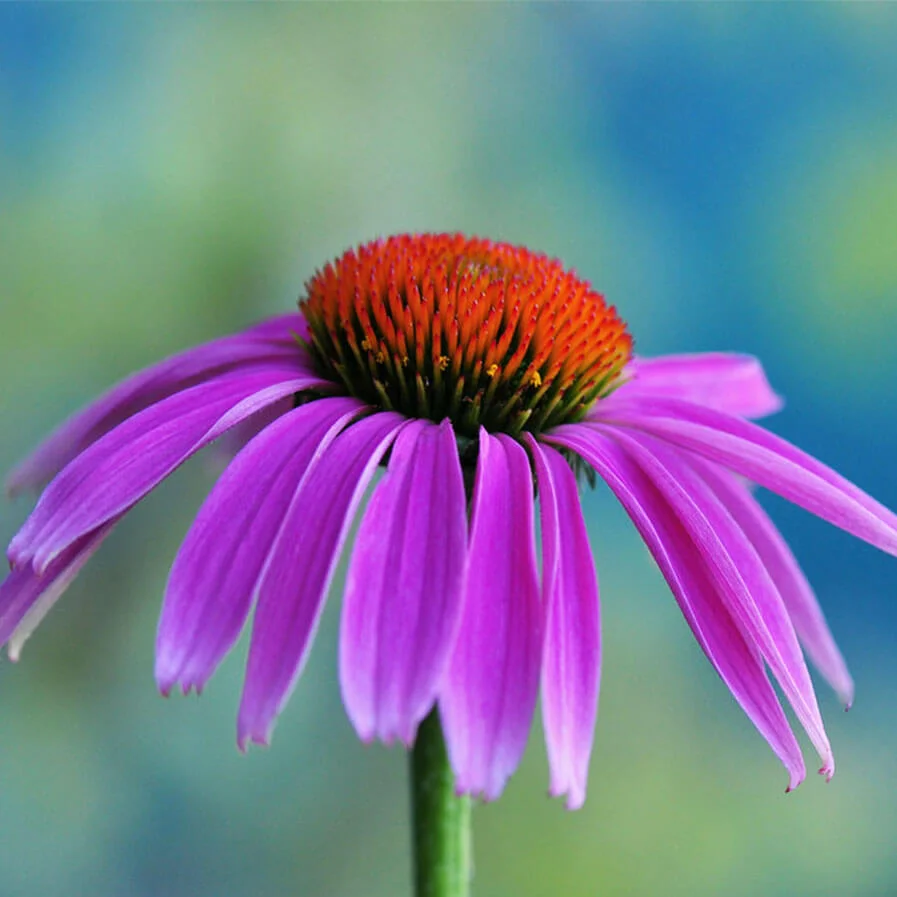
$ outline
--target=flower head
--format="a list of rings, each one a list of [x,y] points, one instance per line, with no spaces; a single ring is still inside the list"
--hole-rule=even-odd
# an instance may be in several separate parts
[[[312,277],[299,311],[185,352],[129,378],[65,424],[11,475],[11,490],[49,483],[7,552],[13,569],[0,588],[0,640],[16,658],[26,638],[121,517],[184,460],[225,433],[240,448],[197,515],[172,566],[158,631],[156,675],[161,691],[201,689],[238,638],[253,607],[252,635],[238,720],[238,743],[265,742],[301,672],[346,535],[379,466],[387,467],[365,507],[350,557],[342,614],[339,666],[345,707],[361,738],[412,743],[420,721],[438,705],[459,791],[496,798],[521,759],[540,688],[553,794],[566,794],[571,808],[583,803],[597,707],[601,653],[598,582],[580,506],[576,470],[604,479],[637,526],[709,661],[788,770],[790,789],[806,775],[802,755],[766,670],[770,671],[832,776],[834,765],[803,651],[848,705],[854,687],[812,592],[782,536],[756,501],[747,480],[762,485],[881,549],[897,555],[897,517],[835,472],[750,421],[781,406],[754,358],[720,354],[633,359],[626,327],[598,293],[558,263],[521,248],[455,235],[394,236],[347,253]],[[541,520],[541,574],[535,536],[536,496]]]
[[[556,261],[508,244],[444,234],[395,237],[350,251],[312,279],[301,310],[312,332],[308,348],[319,369],[361,400],[411,417],[451,421],[455,433],[476,439],[480,427],[517,436],[524,430],[536,431],[581,418],[595,401],[614,387],[631,353],[632,342],[617,314],[591,287]]]

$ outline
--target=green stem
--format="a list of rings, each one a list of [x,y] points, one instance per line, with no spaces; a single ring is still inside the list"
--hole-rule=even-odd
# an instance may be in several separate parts
[[[454,779],[449,763],[438,713],[435,707],[420,725],[410,759],[411,795],[413,823],[413,841],[416,897],[469,897],[471,876],[471,806],[469,798],[455,796]]]

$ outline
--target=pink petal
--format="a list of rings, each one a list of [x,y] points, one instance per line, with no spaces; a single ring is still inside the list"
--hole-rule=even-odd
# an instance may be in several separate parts
[[[310,336],[310,329],[303,315],[298,312],[291,312],[263,320],[244,331],[244,335],[294,347],[297,343],[296,336],[303,340],[308,340]]]
[[[447,746],[459,793],[481,794],[487,799],[496,799],[519,762],[525,747],[537,696],[541,658],[542,622],[534,545],[532,477],[526,451],[510,437],[490,435],[481,429],[472,511],[467,589],[461,625],[446,678],[440,692],[440,706]]]
[[[776,587],[752,545],[707,485],[688,464],[681,453],[648,436],[615,430],[612,435],[654,483],[676,512],[705,561],[722,599],[747,639],[755,644],[769,666],[822,759],[822,772],[830,779],[834,771],[832,752],[822,721],[811,680],[790,619]]]
[[[293,495],[306,472],[346,424],[365,406],[350,398],[326,398],[307,403],[280,418],[250,442],[225,471],[201,509],[176,557],[168,582],[156,643],[156,680],[165,695],[178,682],[186,694],[193,686],[199,691],[236,640],[246,620],[261,572]]]
[[[357,535],[346,582],[340,645],[340,673],[344,704],[361,739],[400,740],[410,746],[420,722],[432,708],[460,621],[466,564],[467,521],[464,485],[454,432],[448,420],[439,426],[423,421],[410,422],[393,445],[388,471],[374,492]]]
[[[753,356],[731,353],[702,353],[687,355],[672,355],[653,358],[636,357],[626,368],[626,375],[633,378],[617,391],[619,399],[634,395],[683,399],[736,416],[755,418],[774,413],[782,408],[783,400],[771,388],[760,361]]]
[[[32,559],[36,572],[41,573],[55,556],[78,538],[127,510],[191,455],[248,416],[283,397],[310,387],[320,381],[297,375],[293,367],[273,366],[260,372],[232,375],[184,390],[140,412],[85,450],[52,481],[9,548],[9,556],[17,565]]]
[[[49,481],[68,463],[108,432],[142,410],[174,394],[223,374],[279,360],[293,360],[307,374],[312,374],[311,360],[289,331],[293,327],[302,333],[304,321],[298,313],[269,320],[245,332],[203,344],[171,357],[132,375],[66,421],[8,476],[6,489],[13,494],[29,488],[36,488]]]
[[[355,423],[338,436],[303,479],[293,497],[261,578],[238,723],[238,741],[242,749],[249,740],[267,745],[274,723],[302,670],[339,555],[355,513],[381,458],[406,421],[395,413],[379,413]]]
[[[601,412],[601,422],[640,429],[708,458],[779,494],[822,518],[890,554],[897,555],[897,516],[834,471],[780,438],[749,422],[684,401],[638,397],[617,403]]]
[[[243,420],[221,436],[213,445],[213,460],[222,465],[228,464],[238,452],[256,436],[276,420],[296,407],[296,400],[294,395],[290,395],[280,400],[274,402]]]
[[[37,575],[28,563],[13,570],[0,585],[0,645],[9,642],[8,653],[11,660],[18,660],[23,644],[62,595],[84,565],[98,549],[117,521],[113,519],[105,526],[81,538],[58,557],[42,575]]]
[[[746,486],[736,477],[728,474],[711,463],[696,457],[690,460],[692,465],[708,483],[755,548],[762,562],[769,572],[781,595],[799,638],[816,667],[848,707],[853,703],[854,685],[843,657],[829,629],[817,600],[797,561],[781,534]]]
[[[542,666],[542,709],[547,749],[551,773],[551,795],[568,794],[567,809],[578,809],[584,802],[598,703],[601,660],[600,623],[598,582],[587,532],[581,511],[575,476],[561,454],[528,436],[527,440],[535,460],[541,508],[543,558],[543,603],[546,609],[545,645]]]
[[[556,428],[546,438],[578,454],[588,462],[606,482],[628,513],[659,566],[700,646],[739,704],[789,772],[789,791],[804,779],[805,769],[799,746],[766,674],[762,660],[755,648],[746,641],[734,619],[722,602],[700,553],[673,507],[623,448],[596,428],[579,424]]]

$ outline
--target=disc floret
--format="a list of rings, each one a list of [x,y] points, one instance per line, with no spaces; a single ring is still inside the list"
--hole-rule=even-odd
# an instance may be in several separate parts
[[[554,260],[521,247],[455,234],[398,235],[362,245],[322,268],[310,281],[300,307],[311,329],[309,348],[324,376],[341,381],[351,394],[379,407],[437,421],[449,417],[459,434],[474,436],[481,425],[491,432],[537,432],[560,423],[576,421],[597,400],[614,389],[631,354],[632,340],[616,312],[589,284]]]

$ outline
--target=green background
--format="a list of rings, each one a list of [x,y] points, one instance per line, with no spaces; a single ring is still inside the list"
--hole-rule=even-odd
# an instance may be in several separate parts
[[[885,5],[555,5],[545,6],[2,6],[0,24],[0,466],[7,469],[59,420],[130,370],[292,306],[315,268],[356,242],[401,230],[458,230],[527,244],[565,260],[617,304],[644,354],[729,348],[759,354],[788,405],[770,424],[895,508],[897,274],[897,7]],[[159,698],[151,674],[155,624],[169,564],[221,462],[210,454],[186,465],[130,515],[27,647],[20,665],[0,664],[0,896],[96,895],[374,897],[410,892],[404,752],[358,744],[339,703],[335,656],[339,590],[335,587],[311,660],[268,749],[237,753],[234,728],[245,642],[198,699]],[[537,722],[525,761],[500,802],[475,810],[478,895],[888,895],[897,893],[897,676],[893,561],[779,501],[767,502],[814,584],[857,679],[858,699],[847,716],[827,691],[820,698],[840,768],[830,786],[815,776],[785,797],[786,775],[703,659],[646,551],[605,489],[583,498],[602,586],[605,657],[600,710],[587,807],[574,815],[547,797],[547,767]],[[27,497],[1,506],[0,535],[10,537],[30,509]]]

